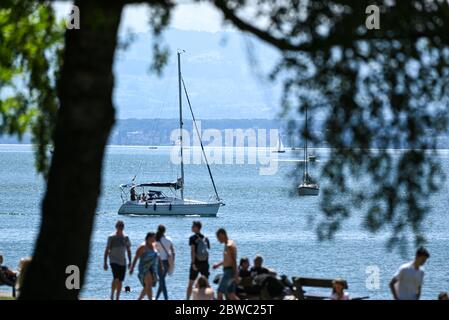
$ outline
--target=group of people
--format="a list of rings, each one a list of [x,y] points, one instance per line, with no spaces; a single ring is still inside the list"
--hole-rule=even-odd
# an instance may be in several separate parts
[[[168,295],[165,280],[167,274],[172,272],[174,267],[175,250],[171,239],[165,236],[165,226],[159,225],[156,233],[152,232],[148,232],[143,243],[139,245],[133,259],[132,260],[131,243],[128,236],[124,232],[125,225],[123,221],[119,220],[116,224],[116,232],[112,234],[108,237],[107,243],[104,255],[104,269],[108,271],[108,257],[109,259],[109,265],[112,271],[113,279],[111,286],[111,294],[109,298],[119,300],[127,267],[131,276],[133,273],[138,261],[138,278],[143,287],[138,300],[144,299],[145,295],[151,300],[152,298],[152,288],[159,282],[158,290],[156,296],[157,300],[162,293],[167,301]],[[126,256],[129,259],[127,264]]]
[[[166,229],[164,225],[159,225],[156,233],[148,232],[144,242],[139,245],[133,259],[131,251],[131,242],[124,232],[125,224],[120,219],[116,224],[116,231],[108,237],[107,243],[104,255],[104,270],[112,269],[113,278],[110,298],[119,300],[127,268],[131,276],[138,263],[138,278],[143,288],[138,299],[143,299],[146,295],[148,299],[153,299],[152,288],[159,284],[156,295],[157,300],[162,293],[166,301],[168,297],[166,282],[166,276],[173,272],[175,260],[175,249],[171,239],[165,236]],[[256,256],[253,267],[249,270],[249,262],[248,258],[242,258],[238,267],[237,263],[237,248],[235,242],[229,238],[225,229],[221,228],[217,230],[216,235],[218,241],[224,245],[223,258],[220,262],[213,264],[212,269],[223,268],[223,273],[219,281],[218,291],[216,296],[208,281],[210,273],[209,257],[210,243],[209,239],[201,233],[202,225],[200,221],[194,221],[191,229],[193,234],[189,239],[191,261],[189,269],[189,280],[187,288],[186,298],[201,299],[228,299],[235,300],[239,299],[237,292],[237,286],[240,282],[245,283],[246,279],[251,276],[270,272],[262,266],[263,260],[262,256]],[[244,274],[246,269],[249,275]]]
[[[148,191],[146,195],[144,191],[142,194],[137,194],[135,188],[131,188],[130,193],[130,200],[133,201],[140,200],[138,201],[144,202],[151,201],[155,199],[161,198],[162,194],[160,192],[156,191]]]
[[[222,267],[222,274],[213,281],[219,285],[216,294],[209,283],[210,269],[209,260],[210,240],[201,232],[202,226],[201,221],[193,221],[191,229],[193,234],[189,239],[190,255],[189,278],[186,295],[186,299],[203,300],[223,299],[236,300],[259,295],[261,291],[261,284],[256,280],[276,276],[275,272],[263,266],[263,256],[256,255],[251,266],[248,257],[242,257],[237,265],[237,247],[235,242],[229,238],[225,229],[221,228],[216,231],[217,240],[224,246],[222,260],[212,265],[213,270]],[[113,277],[110,298],[119,300],[127,269],[131,276],[137,265],[138,277],[142,287],[139,297],[139,301],[144,298],[153,299],[152,288],[158,285],[155,300],[163,295],[164,299],[168,300],[166,277],[173,273],[175,264],[175,250],[172,240],[165,235],[166,229],[164,225],[159,225],[156,232],[148,232],[144,240],[138,247],[133,258],[131,250],[131,242],[128,236],[124,233],[125,225],[120,219],[115,225],[116,231],[108,237],[104,257],[104,270],[111,269]],[[416,300],[420,298],[424,275],[423,266],[430,257],[429,252],[421,246],[416,252],[414,260],[401,266],[391,280],[390,287],[393,298],[397,300]],[[32,258],[24,258],[20,262],[18,271],[14,271],[3,265],[3,257],[0,252],[0,285],[20,287],[21,278]],[[345,291],[346,282],[339,278],[332,282],[333,287],[329,299],[336,300],[350,300],[349,296]],[[448,292],[441,292],[438,296],[438,300],[449,300]],[[125,292],[131,289],[126,287]]]
[[[258,255],[254,258],[252,268],[248,258],[244,257],[237,264],[237,247],[235,242],[229,238],[225,229],[221,228],[216,231],[217,240],[223,245],[223,257],[221,261],[212,265],[213,270],[222,267],[222,273],[216,281],[218,287],[216,295],[209,283],[210,269],[209,259],[210,241],[205,235],[201,233],[202,225],[200,221],[193,221],[191,230],[193,234],[189,239],[190,254],[189,281],[187,286],[186,299],[202,300],[219,299],[237,300],[241,298],[260,294],[261,287],[253,280],[264,275],[275,275],[274,271],[269,270],[263,266],[263,257]],[[164,298],[168,299],[166,283],[166,276],[174,271],[175,252],[172,240],[165,236],[165,226],[159,225],[156,233],[150,232],[146,235],[145,241],[138,247],[133,259],[132,259],[130,239],[124,233],[124,222],[119,220],[116,224],[116,232],[108,238],[104,259],[104,269],[108,270],[108,257],[114,280],[111,287],[111,299],[119,299],[127,266],[131,275],[138,262],[138,278],[143,288],[138,299],[142,299],[146,296],[152,300],[152,288],[159,284],[156,295],[157,300],[162,293]],[[423,267],[430,255],[426,249],[422,247],[416,251],[415,260],[401,266],[389,284],[394,299],[401,300],[416,300],[420,298],[424,274]],[[349,296],[345,291],[345,280],[338,278],[333,281],[333,287],[329,299],[336,300],[350,300]],[[442,300],[447,300],[449,295],[445,292],[441,292],[438,298]],[[128,264],[125,260],[128,256]]]

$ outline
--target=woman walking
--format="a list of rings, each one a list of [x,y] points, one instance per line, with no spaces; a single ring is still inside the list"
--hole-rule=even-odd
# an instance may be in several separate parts
[[[152,300],[152,287],[156,285],[157,279],[158,268],[164,268],[160,262],[160,258],[155,244],[155,233],[150,232],[146,234],[145,242],[141,244],[137,250],[130,270],[130,274],[132,274],[138,259],[139,259],[138,273],[138,277],[143,287],[139,300],[142,300],[146,293],[149,300]]]
[[[173,271],[175,254],[173,244],[170,238],[165,236],[166,229],[164,225],[159,225],[156,235],[156,243],[157,249],[160,255],[160,259],[162,262],[163,269],[159,269],[159,285],[158,290],[156,296],[156,300],[158,299],[161,293],[164,295],[164,299],[168,301],[168,295],[166,285],[166,279],[167,273],[171,273]]]

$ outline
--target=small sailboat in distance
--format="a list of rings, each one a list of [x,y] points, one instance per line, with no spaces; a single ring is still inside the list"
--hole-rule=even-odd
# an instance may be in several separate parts
[[[275,153],[285,153],[285,149],[282,142],[280,134],[278,136],[277,146],[276,144],[276,149],[272,151]]]
[[[307,150],[307,137],[305,137],[304,144],[304,148],[303,171],[303,179],[302,183],[298,187],[298,194],[301,196],[317,196],[319,193],[319,186],[311,177],[308,172],[308,163],[310,160]],[[308,129],[307,123],[308,125],[307,112],[307,105],[305,111],[305,133]]]

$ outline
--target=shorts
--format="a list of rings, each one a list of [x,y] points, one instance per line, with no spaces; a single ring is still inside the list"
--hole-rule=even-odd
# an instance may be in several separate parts
[[[200,261],[196,261],[195,263],[197,270],[194,270],[192,266],[190,267],[189,278],[191,281],[195,281],[197,278],[199,274],[200,274],[206,277],[207,279],[209,276],[209,263],[206,261],[202,262]]]
[[[110,266],[113,274],[113,278],[116,279],[120,280],[119,281],[123,282],[125,277],[126,271],[126,265],[123,266],[115,263],[111,263]]]
[[[236,291],[235,275],[234,271],[232,267],[227,267],[223,268],[223,275],[221,278],[218,288],[218,292],[225,294],[235,293]]]

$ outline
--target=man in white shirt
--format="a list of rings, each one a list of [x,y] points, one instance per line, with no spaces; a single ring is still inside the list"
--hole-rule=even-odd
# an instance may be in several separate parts
[[[395,300],[419,300],[420,297],[422,284],[423,284],[424,272],[422,267],[430,256],[429,252],[425,248],[421,247],[416,251],[416,255],[414,261],[407,263],[403,264],[396,273],[390,283],[390,288],[392,293]]]

